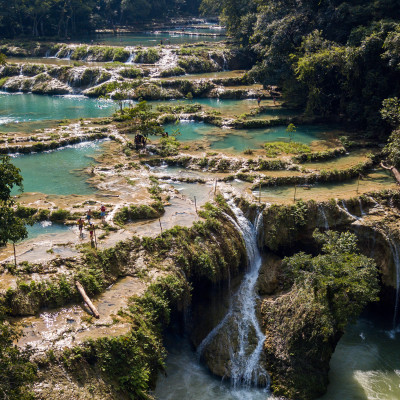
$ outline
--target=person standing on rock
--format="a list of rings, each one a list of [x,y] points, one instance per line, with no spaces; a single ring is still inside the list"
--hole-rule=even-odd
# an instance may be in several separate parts
[[[79,218],[77,222],[79,228],[80,236],[83,237],[83,230],[84,222],[82,218]]]
[[[92,217],[92,213],[91,209],[89,209],[86,216],[88,223],[90,224],[91,219]]]
[[[260,95],[257,99],[258,106],[260,107],[261,99]]]
[[[94,234],[94,226],[91,222],[89,225],[89,230],[90,238],[91,242],[93,242]]]
[[[106,209],[107,208],[103,205],[101,205],[100,212],[101,219],[102,223],[105,223]]]

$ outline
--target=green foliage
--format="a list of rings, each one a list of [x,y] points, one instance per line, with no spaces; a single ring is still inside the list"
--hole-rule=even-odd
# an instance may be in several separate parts
[[[114,219],[116,223],[123,224],[129,222],[140,220],[148,219],[152,219],[160,217],[164,212],[163,204],[159,201],[155,202],[150,205],[131,205],[128,207],[122,207],[116,214]]]
[[[379,289],[376,265],[373,260],[360,254],[358,250],[356,236],[349,232],[340,233],[332,231],[324,233],[315,230],[314,237],[322,246],[322,254],[313,257],[304,253],[299,253],[291,257],[285,258],[283,262],[288,274],[296,285],[303,287],[307,290],[312,290],[315,296],[316,301],[326,307],[326,312],[332,314],[338,330],[343,331],[348,323],[358,317],[367,303],[378,300],[377,296]]]
[[[6,202],[10,200],[11,191],[14,186],[18,186],[21,190],[23,189],[22,182],[22,177],[20,174],[20,170],[11,163],[11,158],[7,156],[1,156],[0,161],[0,201]]]
[[[162,329],[168,326],[172,308],[178,308],[190,294],[190,288],[184,280],[176,275],[169,274],[150,285],[142,296],[132,298],[129,309],[120,314],[131,323],[132,329],[127,335],[115,337],[105,337],[98,340],[89,340],[81,347],[77,347],[65,351],[63,357],[64,365],[71,371],[78,370],[84,361],[93,366],[95,363],[99,370],[118,384],[120,390],[129,394],[129,398],[137,400],[148,400],[152,398],[148,394],[149,389],[154,388],[158,372],[164,370],[164,361],[166,354],[162,344]]]
[[[2,53],[0,53],[0,65],[5,65],[7,63],[7,59],[6,55],[5,55]]]
[[[399,98],[395,97],[393,98],[389,98],[384,100],[382,106],[383,104],[383,106],[380,112],[381,112],[382,118],[388,122],[394,127],[399,127],[400,125],[400,102]]]
[[[58,209],[58,210],[52,212],[49,219],[52,221],[57,222],[62,222],[70,218],[70,212],[67,210],[62,209]]]
[[[361,2],[337,1],[302,1],[298,2],[282,0],[275,1],[239,0],[224,0],[216,5],[209,0],[202,0],[202,10],[219,9],[230,34],[257,59],[250,75],[265,85],[277,85],[282,88],[283,100],[297,107],[305,107],[310,116],[337,119],[353,123],[357,128],[366,127],[372,132],[381,126],[379,110],[384,99],[399,96],[400,88],[398,84],[400,76],[400,30],[398,22],[400,18],[400,10],[395,0],[369,0]]]
[[[0,10],[0,33],[2,37],[15,37],[20,35],[26,37],[32,37],[36,38],[45,36],[69,38],[78,34],[85,34],[97,28],[101,29],[108,28],[115,30],[116,25],[127,26],[135,26],[139,23],[149,22],[153,19],[163,19],[176,13],[196,13],[201,0],[194,0],[190,2],[182,2],[174,0],[166,0],[162,2],[153,0],[139,1],[127,1],[117,0],[110,2],[99,2],[92,0],[77,0],[71,3],[60,4],[58,0],[32,0],[26,1],[18,0],[11,4],[2,0]],[[113,59],[124,61],[119,55]]]
[[[155,48],[148,48],[143,50],[139,50],[136,52],[135,61],[136,63],[153,64],[160,60],[161,56],[160,51]]]
[[[176,155],[179,153],[180,142],[176,139],[177,138],[172,136],[170,137],[162,137],[159,142],[159,145],[157,150],[159,155],[163,157],[166,157]]]
[[[33,382],[36,376],[36,365],[29,361],[29,352],[20,351],[14,342],[19,338],[16,328],[5,321],[2,310],[0,312],[0,396],[5,399],[14,400],[34,400],[34,395],[29,391],[28,384]]]
[[[119,121],[124,122],[124,127],[127,133],[139,133],[145,137],[147,137],[150,135],[160,135],[163,133],[163,129],[157,121],[156,119],[158,114],[152,110],[152,106],[145,101],[142,101],[132,107],[126,108],[116,115],[115,119]]]
[[[14,208],[15,203],[11,196],[11,192],[14,187],[17,186],[22,190],[22,177],[20,174],[20,170],[12,164],[9,156],[2,156],[0,160],[0,246],[6,245],[10,241],[14,243],[27,237],[27,232],[24,221],[15,213]]]
[[[269,142],[264,144],[265,151],[268,157],[275,157],[280,154],[293,154],[306,153],[310,153],[311,151],[310,147],[304,144],[290,141],[291,142]]]
[[[177,67],[173,67],[175,68],[171,68],[161,71],[160,75],[161,77],[165,77],[178,76],[185,75],[185,71],[183,68]]]

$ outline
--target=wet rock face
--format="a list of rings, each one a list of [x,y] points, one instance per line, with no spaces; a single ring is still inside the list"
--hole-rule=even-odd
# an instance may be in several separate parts
[[[281,259],[277,256],[272,254],[268,254],[268,255],[264,257],[263,263],[261,267],[257,284],[257,291],[260,296],[271,295],[275,293],[279,290],[280,274]]]
[[[261,309],[263,326],[266,336],[264,347],[267,369],[271,379],[271,388],[276,395],[280,395],[290,399],[303,400],[315,399],[325,393],[328,381],[329,362],[340,336],[334,329],[333,321],[322,320],[318,304],[314,302],[312,293],[302,293],[295,289],[290,292],[279,297],[266,299],[262,302]]]

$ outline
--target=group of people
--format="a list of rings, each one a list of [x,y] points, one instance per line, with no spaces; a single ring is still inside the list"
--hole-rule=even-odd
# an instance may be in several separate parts
[[[93,243],[93,239],[95,239],[95,227],[91,220],[92,220],[93,216],[93,211],[89,208],[86,214],[86,217],[88,229],[90,237],[90,239]],[[80,236],[83,237],[83,229],[85,224],[84,219],[80,217],[77,222],[79,228]],[[106,209],[105,205],[101,205],[100,210],[100,215],[102,223],[105,223]]]
[[[136,134],[134,139],[135,145],[136,150],[147,147],[146,146],[147,142],[145,137],[139,133],[140,134]]]

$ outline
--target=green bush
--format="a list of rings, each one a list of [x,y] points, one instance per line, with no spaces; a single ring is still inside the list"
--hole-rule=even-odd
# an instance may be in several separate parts
[[[290,154],[307,153],[311,152],[310,147],[304,144],[295,142],[268,142],[270,143],[265,143],[264,147],[266,151],[267,157],[275,157],[280,154]]]

